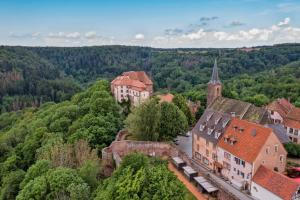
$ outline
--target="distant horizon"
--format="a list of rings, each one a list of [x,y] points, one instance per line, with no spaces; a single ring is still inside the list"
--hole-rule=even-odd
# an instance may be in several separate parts
[[[113,0],[109,1],[97,0],[84,1],[80,0],[45,0],[41,1],[37,0],[11,0],[0,2],[0,45],[19,46],[46,46],[69,47],[97,46],[110,45],[143,46],[155,48],[232,48],[270,45],[284,43],[300,43],[300,1],[294,0],[192,0],[187,1],[179,0],[153,0],[149,1],[131,0]]]
[[[17,45],[4,45],[0,44],[0,47],[15,47],[34,48],[80,48],[99,47],[108,47],[113,46],[113,47],[117,46],[126,47],[137,47],[144,48],[159,49],[163,49],[168,50],[168,49],[172,50],[177,49],[234,49],[251,48],[268,47],[272,47],[282,45],[300,45],[300,42],[296,42],[298,43],[281,43],[268,45],[250,46],[232,47],[172,47],[174,48],[160,47],[143,46],[135,45],[123,45],[119,44],[107,45],[99,45],[81,46],[35,46]]]

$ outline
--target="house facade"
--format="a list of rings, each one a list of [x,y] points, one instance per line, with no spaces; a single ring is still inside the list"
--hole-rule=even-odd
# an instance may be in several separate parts
[[[128,101],[129,100],[133,106],[137,106],[147,100],[153,93],[153,84],[152,82],[145,72],[140,71],[136,72],[133,71],[129,72],[125,72],[120,76],[116,77],[111,83],[111,91],[118,102]]]
[[[272,130],[261,125],[236,118],[233,118],[217,145],[217,156],[219,164],[221,167],[221,175],[225,177],[235,185],[235,186],[249,190],[253,176],[261,165],[263,165],[270,169],[282,173],[285,169],[287,153],[278,138]]]
[[[300,144],[300,108],[294,107],[287,115],[284,119],[283,123],[285,128],[286,128],[286,132],[291,141],[295,143]]]
[[[230,115],[225,114],[221,113],[208,109],[207,109],[192,130],[193,148],[192,147],[193,158],[198,162],[213,170],[217,170],[216,162],[217,160],[217,153],[216,146],[219,139],[221,137],[231,118]]]

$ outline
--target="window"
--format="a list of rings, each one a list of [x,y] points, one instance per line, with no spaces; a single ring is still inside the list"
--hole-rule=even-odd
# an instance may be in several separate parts
[[[241,161],[241,164],[244,168],[245,166],[245,161]]]
[[[293,138],[293,142],[296,143],[298,142],[298,139],[297,138]]]
[[[245,175],[242,171],[241,174],[242,178],[246,177],[245,176]]]
[[[206,148],[206,156],[209,157],[209,152]]]
[[[123,90],[121,90],[121,93],[123,93]]]
[[[197,144],[197,151],[199,151],[199,144]]]
[[[197,152],[195,152],[195,158],[199,159],[200,160],[201,160],[201,156],[202,158],[201,154],[200,154]]]
[[[289,133],[293,133],[293,128],[290,128],[289,131]]]
[[[209,162],[207,158],[203,157],[203,163],[207,165],[209,165]]]
[[[284,156],[282,155],[280,155],[280,159],[279,157],[281,163],[283,163],[284,159]]]
[[[298,136],[298,129],[295,129],[294,134],[294,135]]]
[[[275,152],[278,152],[278,147],[279,149],[278,145],[275,145]]]
[[[225,152],[224,153],[224,157],[228,160],[230,160],[231,156],[229,153]]]
[[[240,165],[241,164],[241,160],[239,158],[235,157],[234,159],[237,165]]]
[[[212,153],[212,159],[216,161],[217,161],[217,157],[216,154]]]
[[[274,111],[272,109],[271,114],[274,115]]]
[[[270,148],[271,147],[267,147],[266,150],[266,154],[269,154]]]
[[[223,165],[224,169],[226,169],[230,171],[231,167],[229,163],[223,161]]]

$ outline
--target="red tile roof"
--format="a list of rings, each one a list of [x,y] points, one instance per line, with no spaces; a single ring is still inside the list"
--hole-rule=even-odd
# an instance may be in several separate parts
[[[300,129],[300,108],[294,107],[287,115],[284,119],[284,125],[288,127],[299,129]]]
[[[146,89],[146,85],[142,82],[137,80],[130,79],[130,77],[126,76],[119,76],[115,78],[112,82],[113,85],[124,85],[133,87],[142,89]]]
[[[282,99],[278,99],[272,102],[268,105],[265,107],[269,110],[277,111],[282,117],[285,117],[294,107],[294,105],[289,102],[289,101],[284,98],[280,98]]]
[[[160,102],[166,102],[171,103],[174,97],[175,96],[170,93],[166,94],[158,95],[159,99],[160,97]]]
[[[121,75],[130,77],[130,79],[137,80],[142,82],[147,85],[151,85],[153,84],[151,80],[144,71],[128,71],[130,72],[125,72]]]
[[[256,183],[271,192],[277,196],[278,196],[284,200],[291,200],[293,196],[298,189],[300,185],[300,184],[289,178],[279,173],[266,168],[265,166],[261,165],[258,169],[253,178],[252,181]]]
[[[264,127],[264,126],[246,121],[247,120],[241,120],[237,118],[233,118],[222,137],[218,142],[218,146],[229,152],[234,155],[250,163],[252,163],[257,157],[262,148],[265,144],[268,138],[272,133],[272,129]],[[234,144],[230,144],[229,139],[235,142]],[[225,138],[228,138],[226,143]],[[244,129],[241,132],[240,129]]]

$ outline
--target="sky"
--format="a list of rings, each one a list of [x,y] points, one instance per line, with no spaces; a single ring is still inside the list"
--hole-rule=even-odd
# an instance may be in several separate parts
[[[110,45],[123,45],[146,46],[161,48],[191,48],[214,47],[245,47],[283,43],[291,43],[300,42],[300,0],[0,0],[0,45],[45,46],[87,46]]]

